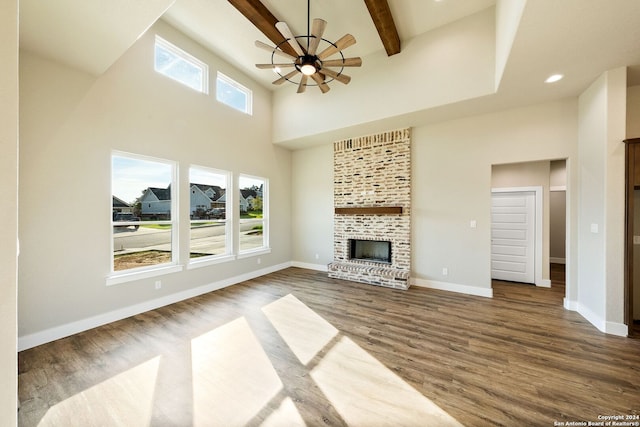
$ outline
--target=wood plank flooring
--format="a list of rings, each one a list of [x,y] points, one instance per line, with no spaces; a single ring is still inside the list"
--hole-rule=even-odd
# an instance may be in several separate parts
[[[494,299],[489,299],[414,287],[401,291],[327,278],[326,273],[291,268],[24,351],[19,354],[19,426],[334,426],[553,426],[554,422],[599,421],[598,415],[640,415],[640,340],[604,335],[577,314],[563,309],[564,284],[563,275],[553,269],[551,289],[494,281]]]

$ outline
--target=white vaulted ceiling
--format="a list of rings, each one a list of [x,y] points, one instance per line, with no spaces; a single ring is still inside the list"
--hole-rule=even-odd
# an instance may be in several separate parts
[[[101,74],[127,50],[143,32],[160,17],[247,74],[260,84],[274,91],[273,141],[293,148],[396,126],[409,126],[503,108],[507,108],[578,95],[605,70],[630,65],[629,85],[640,84],[640,0],[388,0],[402,43],[402,52],[388,58],[363,0],[311,0],[311,17],[321,17],[328,22],[324,37],[334,41],[346,33],[355,35],[357,44],[345,50],[346,56],[362,56],[364,66],[347,70],[354,79],[347,87],[333,81],[330,93],[322,95],[315,87],[296,95],[294,85],[273,86],[274,74],[268,70],[257,70],[254,64],[269,61],[269,54],[254,47],[254,40],[269,41],[226,0],[149,0],[134,2],[127,0],[59,0],[52,2],[20,0],[20,44],[22,48],[95,75]],[[307,2],[303,0],[262,0],[263,4],[279,19],[287,22],[295,34],[306,34]],[[552,73],[562,73],[566,78],[552,86],[542,82]]]

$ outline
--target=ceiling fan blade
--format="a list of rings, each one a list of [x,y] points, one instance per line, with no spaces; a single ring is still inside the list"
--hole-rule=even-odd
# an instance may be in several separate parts
[[[308,77],[307,75],[302,74],[297,91],[297,93],[303,93],[306,89],[306,85]]]
[[[299,56],[304,56],[305,54],[300,45],[286,23],[281,21],[282,22],[277,22],[275,26],[278,30],[291,46]]]
[[[273,85],[278,85],[283,83],[288,79],[292,77],[297,73],[298,73],[298,70],[294,70],[271,83],[275,84]]]
[[[355,38],[350,34],[346,34],[341,38],[332,45],[327,48],[319,54],[317,55],[319,59],[323,59],[328,57],[351,46],[356,43]]]
[[[327,24],[327,22],[319,18],[315,18],[312,24],[311,35],[314,36],[310,39],[308,49],[308,54],[312,56],[315,55],[317,49]]]
[[[355,58],[336,59],[323,61],[322,64],[323,67],[360,67],[362,64],[362,59],[359,57],[353,57]]]
[[[322,77],[317,72],[311,75],[312,79],[316,82],[320,90],[324,93],[329,92],[330,88],[324,81]]]
[[[292,63],[279,63],[275,64],[255,64],[256,67],[260,69],[271,69],[279,67],[280,68],[294,67],[295,65]]]
[[[275,47],[273,47],[267,44],[260,41],[255,41],[255,46],[259,48],[263,49],[272,53],[288,59],[294,61],[296,58],[293,56],[286,53]]]
[[[336,72],[327,68],[322,68],[319,72],[334,79],[344,84],[348,84],[350,82],[351,78],[350,76]]]

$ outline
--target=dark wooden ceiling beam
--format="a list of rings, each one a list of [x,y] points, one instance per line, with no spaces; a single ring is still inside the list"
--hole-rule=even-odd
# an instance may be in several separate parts
[[[276,45],[282,43],[285,39],[276,28],[275,25],[279,20],[258,0],[227,0],[232,5],[272,42]],[[280,47],[281,50],[293,56],[298,56],[288,43],[284,43]]]
[[[375,25],[385,49],[388,56],[395,55],[401,51],[400,39],[387,0],[364,0],[368,10]]]

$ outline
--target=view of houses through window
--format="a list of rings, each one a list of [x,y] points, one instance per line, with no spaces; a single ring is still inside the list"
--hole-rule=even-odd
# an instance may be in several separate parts
[[[263,178],[253,177],[245,175],[240,175],[239,180],[240,196],[239,194],[240,228],[239,249],[240,253],[264,248],[268,246],[268,228],[266,224],[268,210],[266,204],[267,181]]]
[[[176,226],[173,213],[175,210],[171,195],[175,179],[175,166],[173,162],[125,154],[113,154],[112,159],[112,200],[113,272],[172,263],[177,259],[175,252],[175,240],[173,236]]]
[[[198,167],[190,167],[190,216],[191,220],[190,235],[190,259],[230,254],[231,250],[229,227],[227,220],[227,202],[226,192],[229,174],[228,172],[219,171]]]
[[[141,270],[169,264],[178,264],[177,243],[178,239],[177,202],[173,189],[177,188],[177,166],[174,162],[126,153],[114,152],[112,156],[112,229],[113,245],[112,272],[119,272],[137,269]],[[238,180],[239,189],[229,192],[233,186],[231,173],[199,166],[190,166],[189,171],[189,258],[192,263],[239,254],[254,252],[268,247],[268,215],[267,202],[268,180],[241,174]],[[232,230],[239,230],[238,249],[234,251]],[[235,216],[240,221],[235,228],[230,202],[239,209]],[[230,194],[237,195],[237,199]]]

